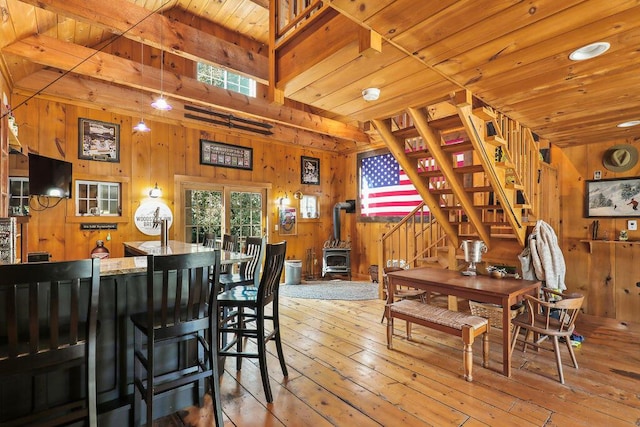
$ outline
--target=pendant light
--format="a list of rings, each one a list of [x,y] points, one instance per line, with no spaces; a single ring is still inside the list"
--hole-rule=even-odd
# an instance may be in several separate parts
[[[157,99],[152,102],[151,106],[155,109],[162,111],[169,111],[173,108],[166,100],[163,95],[163,83],[164,71],[163,73],[164,65],[163,35],[164,19],[162,19],[160,36],[161,53],[160,57],[161,61],[161,65],[160,70],[161,70],[160,89],[160,95]],[[160,15],[163,17],[163,14]]]
[[[145,124],[143,116],[143,92],[140,88],[140,113],[141,117],[139,122],[133,127],[133,130],[139,132],[149,132],[150,128]],[[141,76],[141,89],[144,85],[143,73],[144,67],[144,44],[141,40],[141,60],[140,58],[141,70],[140,72]]]

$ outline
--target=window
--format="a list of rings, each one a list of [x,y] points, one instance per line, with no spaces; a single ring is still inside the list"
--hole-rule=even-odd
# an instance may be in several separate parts
[[[9,201],[9,214],[13,216],[28,215],[29,213],[29,181],[28,177],[9,177],[10,200]]]
[[[244,242],[246,237],[262,235],[262,226],[263,200],[261,192],[240,192],[232,191],[230,194],[230,220],[231,234],[239,236],[239,241]]]
[[[302,218],[307,219],[319,218],[318,200],[318,196],[307,195],[303,195],[300,200],[300,210]]]
[[[91,215],[96,216],[121,216],[121,187],[120,183],[114,182],[107,182],[76,180],[76,216],[83,216]]]
[[[211,65],[202,63],[198,63],[197,68],[197,80],[213,86],[223,88],[249,96],[254,97],[256,96],[256,80],[236,74],[221,68],[215,67]]]

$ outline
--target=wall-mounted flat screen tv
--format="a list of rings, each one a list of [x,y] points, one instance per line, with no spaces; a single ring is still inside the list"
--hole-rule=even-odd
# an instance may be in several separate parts
[[[45,196],[63,198],[70,198],[72,185],[72,163],[35,154],[29,153],[28,157],[29,169],[29,194],[35,196]]]

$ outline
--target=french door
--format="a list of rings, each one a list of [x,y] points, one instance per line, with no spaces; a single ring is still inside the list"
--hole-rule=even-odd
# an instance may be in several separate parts
[[[214,234],[218,239],[224,234],[238,235],[241,245],[248,236],[261,236],[265,234],[267,229],[267,186],[253,185],[241,185],[185,181],[178,184],[180,194],[181,208],[176,202],[176,210],[180,209],[181,218],[177,218],[182,236],[175,236],[186,242],[195,243],[203,243],[206,234]]]

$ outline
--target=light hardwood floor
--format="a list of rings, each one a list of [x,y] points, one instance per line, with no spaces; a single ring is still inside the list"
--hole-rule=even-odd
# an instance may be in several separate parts
[[[246,360],[240,372],[235,372],[235,360],[227,360],[222,383],[225,426],[236,426],[460,426],[623,426],[640,425],[640,324],[631,324],[583,315],[578,320],[577,332],[585,336],[585,342],[576,351],[580,370],[573,369],[565,347],[563,354],[565,385],[558,383],[553,352],[515,349],[512,378],[501,375],[501,348],[498,330],[491,333],[491,368],[482,368],[480,340],[474,344],[473,383],[463,380],[461,342],[459,338],[414,325],[412,343],[404,338],[405,323],[397,320],[393,351],[386,348],[386,325],[379,323],[384,301],[324,301],[287,298],[281,297],[281,319],[289,378],[283,378],[271,344],[269,366],[274,402],[266,405],[257,367]],[[211,425],[208,408],[191,408],[157,422],[157,426]]]

